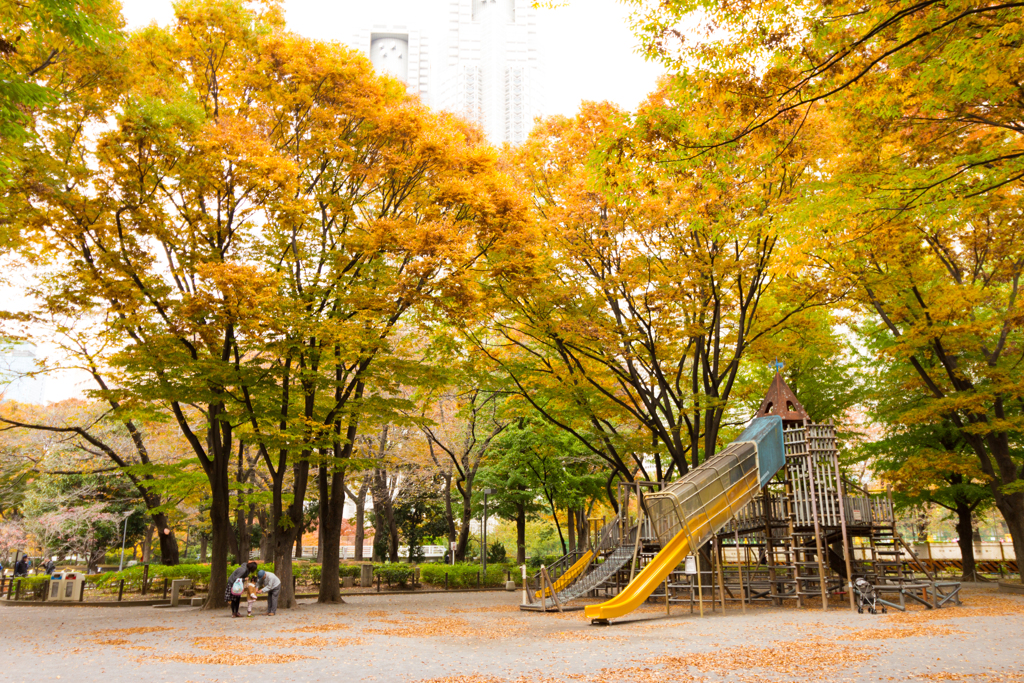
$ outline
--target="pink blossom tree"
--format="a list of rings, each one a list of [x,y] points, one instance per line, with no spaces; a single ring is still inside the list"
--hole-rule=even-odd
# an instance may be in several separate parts
[[[105,511],[101,505],[79,505],[77,506],[62,506],[53,511],[41,515],[33,520],[32,525],[37,536],[50,551],[65,556],[73,555],[85,560],[89,571],[95,568],[115,539],[120,524],[125,520],[123,516]]]
[[[0,559],[7,568],[14,560],[15,553],[19,550],[24,550],[28,545],[29,541],[27,533],[21,521],[6,521],[0,523]]]

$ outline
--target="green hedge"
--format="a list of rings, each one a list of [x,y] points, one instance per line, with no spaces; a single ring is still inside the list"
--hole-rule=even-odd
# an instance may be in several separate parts
[[[191,579],[196,587],[204,588],[209,585],[210,575],[210,564],[185,564],[170,566],[150,564],[149,574],[151,586],[166,579],[170,580],[182,578]],[[119,572],[108,572],[88,577],[88,581],[99,588],[108,589],[116,587],[121,579],[125,579],[125,591],[140,591],[144,570],[141,564]],[[293,574],[300,585],[320,584],[322,577],[322,568],[320,564],[310,563],[293,563]],[[359,579],[361,573],[360,564],[342,564],[339,568],[339,579],[348,576]],[[273,563],[263,563],[258,565],[259,570],[273,571]],[[227,576],[236,569],[237,565],[229,564],[227,571]]]
[[[389,586],[394,585],[401,587],[405,587],[413,576],[415,568],[411,565],[402,563],[384,563],[374,565],[374,576],[379,577],[382,582],[386,582]]]
[[[479,564],[465,563],[458,563],[454,565],[436,564],[427,564],[421,565],[421,581],[436,586],[444,586],[446,573],[448,576],[448,588],[473,588],[477,587],[478,574],[482,568]],[[481,585],[485,587],[496,587],[504,585],[510,566],[503,564],[488,564],[486,577],[481,576]],[[519,584],[521,579],[514,567],[512,571],[512,578]]]

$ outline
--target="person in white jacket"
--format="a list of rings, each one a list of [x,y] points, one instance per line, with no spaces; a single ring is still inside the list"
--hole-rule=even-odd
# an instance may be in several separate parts
[[[274,616],[276,612],[279,594],[280,594],[281,582],[279,578],[271,572],[263,570],[259,570],[257,576],[261,592],[266,592],[268,603],[266,616]]]

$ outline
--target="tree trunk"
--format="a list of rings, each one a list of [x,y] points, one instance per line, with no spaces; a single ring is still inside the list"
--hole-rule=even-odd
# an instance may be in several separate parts
[[[142,548],[142,562],[145,564],[151,561],[152,538],[155,528],[154,524],[150,523],[147,527],[143,537]]]
[[[568,506],[567,511],[567,521],[568,543],[568,552],[573,552],[577,549],[576,536],[577,527],[576,522],[576,513],[574,508]]]
[[[391,562],[398,562],[398,533],[393,506],[387,480],[387,469],[378,468],[373,470],[374,481],[373,488],[373,497],[375,517],[375,527],[378,534],[385,528],[387,533],[387,560]]]
[[[303,541],[302,537],[304,532],[304,524],[300,524],[297,529],[295,547],[295,558],[301,558],[303,554]]]
[[[1024,557],[1024,493],[1015,493],[1002,496],[1003,501],[997,503],[1010,533],[1016,557],[1018,558],[1018,565],[1022,566],[1020,558]],[[1022,583],[1024,583],[1024,571],[1020,571],[1019,575]]]
[[[365,541],[365,505],[369,482],[368,478],[365,478],[360,488],[355,504],[355,529],[354,544],[355,560],[361,562],[364,558],[364,552],[363,548]]]
[[[516,563],[519,565],[525,564],[526,560],[525,538],[526,536],[526,519],[525,504],[516,504],[516,524],[517,540]]]
[[[343,603],[340,593],[340,536],[345,502],[344,481],[345,472],[342,468],[330,474],[328,467],[321,465],[318,479],[320,500],[319,533],[320,543],[323,550],[322,558],[321,579],[318,595],[318,603]],[[334,455],[339,456],[347,451],[348,447],[335,444]]]
[[[281,581],[281,588],[278,607],[288,609],[295,607],[294,587],[292,582],[293,572],[293,552],[296,542],[296,536],[300,531],[304,512],[303,507],[309,468],[309,453],[294,456],[298,459],[292,466],[292,501],[286,508],[284,498],[285,472],[283,468],[272,474],[273,490],[272,515],[273,539],[273,550],[275,573]]]
[[[208,476],[211,486],[211,500],[210,515],[212,531],[210,554],[211,572],[207,599],[203,606],[205,610],[225,607],[224,595],[227,578],[229,542],[233,532],[230,515],[229,461],[230,443],[226,443],[226,452],[216,453],[209,465]],[[211,431],[221,431],[212,428]]]
[[[161,561],[163,565],[173,566],[179,564],[180,560],[178,544],[174,530],[169,528],[166,514],[159,513],[153,516],[161,552]],[[164,529],[170,529],[170,533],[165,534]]]
[[[958,499],[956,507],[957,522],[956,527],[959,535],[958,544],[960,548],[962,561],[962,581],[975,581],[977,576],[973,540],[972,509],[966,502]]]
[[[248,561],[251,544],[250,535],[250,531],[245,512],[242,506],[236,507],[236,523],[237,549],[235,557],[237,565],[242,565]]]
[[[273,557],[273,535],[266,518],[265,514],[261,520],[262,533],[260,543],[260,563],[270,562]]]
[[[227,536],[229,545],[228,550],[229,554],[236,559],[236,563],[240,563],[240,554],[236,526],[230,523],[230,514],[229,517],[230,532]],[[236,509],[236,515],[237,513],[237,507]]]
[[[200,563],[206,563],[207,559],[208,549],[208,538],[205,533],[201,534],[200,551],[200,557],[199,559]]]

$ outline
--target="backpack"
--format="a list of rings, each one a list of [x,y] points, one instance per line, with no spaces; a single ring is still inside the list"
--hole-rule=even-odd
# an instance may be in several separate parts
[[[242,578],[236,579],[231,588],[231,594],[234,596],[241,596],[244,591],[244,583]]]

